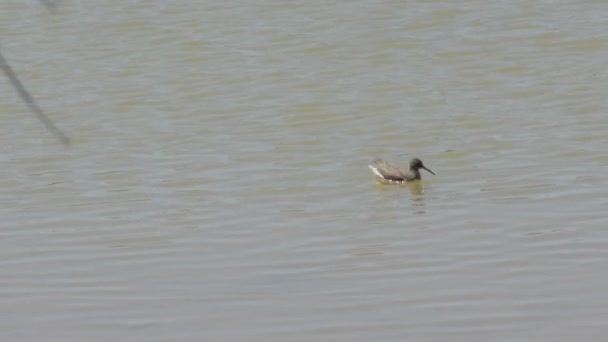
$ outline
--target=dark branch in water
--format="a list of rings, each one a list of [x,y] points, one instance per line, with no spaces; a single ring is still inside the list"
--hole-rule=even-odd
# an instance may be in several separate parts
[[[43,122],[47,129],[58,139],[64,144],[70,144],[70,139],[60,130],[59,130],[38,105],[32,96],[28,92],[18,78],[3,56],[0,51],[0,67],[9,79],[12,85],[20,96],[27,104],[31,110],[35,113],[39,120]]]

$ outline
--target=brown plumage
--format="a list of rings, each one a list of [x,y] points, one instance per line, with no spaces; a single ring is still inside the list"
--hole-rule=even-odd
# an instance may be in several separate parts
[[[424,166],[423,162],[417,158],[413,158],[410,162],[409,171],[401,170],[389,164],[380,158],[375,158],[369,167],[377,176],[385,180],[395,183],[401,183],[413,181],[421,179],[420,169],[424,169],[434,175],[434,172]]]

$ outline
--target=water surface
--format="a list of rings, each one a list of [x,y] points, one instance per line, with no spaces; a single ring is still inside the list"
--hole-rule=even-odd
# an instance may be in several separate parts
[[[548,341],[599,340],[608,333],[606,258],[608,254],[607,208],[608,83],[605,62],[608,58],[608,18],[602,1],[520,1],[488,4],[480,1],[348,1],[287,3],[271,0],[254,2],[55,2],[52,10],[37,2],[7,4],[0,14],[3,55],[44,110],[73,139],[69,148],[60,144],[31,113],[8,82],[0,82],[1,209],[0,270],[0,335],[3,341],[204,341]],[[423,183],[413,187],[377,185],[366,164],[376,155],[404,167],[412,156],[420,157],[437,175],[423,174]]]

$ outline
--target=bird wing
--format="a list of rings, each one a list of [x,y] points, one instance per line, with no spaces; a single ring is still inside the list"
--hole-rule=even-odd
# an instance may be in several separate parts
[[[402,181],[407,179],[407,176],[402,171],[386,162],[380,158],[375,158],[369,166],[372,171],[377,175],[382,178],[389,180]]]

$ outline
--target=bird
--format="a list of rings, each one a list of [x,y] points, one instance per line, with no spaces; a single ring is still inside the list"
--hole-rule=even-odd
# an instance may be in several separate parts
[[[434,175],[436,174],[426,167],[420,159],[414,158],[410,160],[409,171],[399,169],[389,164],[380,158],[375,158],[368,166],[374,174],[384,180],[394,183],[402,183],[414,181],[421,179],[420,169],[423,169]]]

